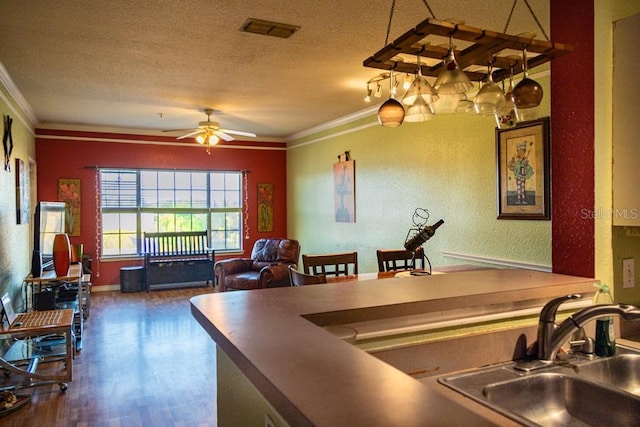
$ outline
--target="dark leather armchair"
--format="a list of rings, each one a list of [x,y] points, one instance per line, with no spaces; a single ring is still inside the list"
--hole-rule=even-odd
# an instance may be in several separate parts
[[[214,268],[216,279],[221,291],[229,289],[255,289],[271,287],[290,286],[288,265],[297,265],[300,251],[300,246],[297,240],[274,238],[264,238],[256,241],[252,251],[251,258],[234,258],[216,262]]]

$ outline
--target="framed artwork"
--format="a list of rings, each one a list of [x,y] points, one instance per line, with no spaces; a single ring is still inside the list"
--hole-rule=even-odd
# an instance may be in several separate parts
[[[516,127],[508,129],[496,129],[497,197],[498,219],[545,220],[550,220],[550,160],[549,117],[541,119],[520,123]]]
[[[269,232],[273,231],[273,184],[258,184],[258,232]]]
[[[338,162],[333,165],[334,189],[334,196],[335,222],[351,223],[355,223],[355,161],[352,160]]]
[[[10,160],[12,151],[14,147],[12,135],[12,125],[13,119],[7,115],[3,115],[4,130],[3,137],[4,161],[4,167],[5,171],[10,171],[10,167],[11,165]]]
[[[30,197],[29,174],[28,167],[23,160],[16,158],[15,161],[16,187],[16,220],[17,224],[28,224],[30,216]]]
[[[65,203],[65,231],[70,236],[80,236],[81,232],[81,190],[80,179],[58,179],[58,200]]]

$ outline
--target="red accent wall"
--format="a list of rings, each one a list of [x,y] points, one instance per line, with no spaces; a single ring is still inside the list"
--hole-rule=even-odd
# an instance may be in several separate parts
[[[57,184],[59,178],[81,179],[81,237],[69,237],[72,244],[83,243],[85,252],[93,255],[93,274],[92,281],[95,286],[118,284],[120,267],[130,265],[142,265],[142,261],[99,262],[96,258],[97,240],[96,172],[94,166],[105,167],[189,169],[218,170],[248,170],[248,225],[250,238],[243,241],[245,255],[249,256],[255,240],[265,237],[286,237],[286,152],[283,144],[237,141],[226,145],[253,146],[251,149],[213,147],[209,156],[204,148],[185,142],[189,147],[155,144],[150,141],[175,142],[175,138],[135,135],[37,129],[36,149],[39,201],[58,201]],[[257,186],[260,182],[274,184],[274,231],[267,233],[257,233]]]
[[[583,213],[593,211],[595,203],[594,162],[594,0],[555,0],[550,2],[551,14],[551,39],[573,45],[573,53],[552,61],[551,84],[552,99],[551,110],[552,202],[552,264],[554,272],[589,277],[595,277],[595,228],[594,219]]]

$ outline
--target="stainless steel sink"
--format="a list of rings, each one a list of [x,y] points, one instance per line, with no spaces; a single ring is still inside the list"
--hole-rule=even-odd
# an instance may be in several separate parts
[[[614,426],[632,426],[640,420],[640,400],[618,391],[609,389],[576,376],[557,373],[539,373],[508,381],[487,386],[482,389],[483,395],[488,401],[524,418],[521,422],[545,426],[583,426],[587,425]]]
[[[640,396],[640,354],[621,354],[617,356],[609,358],[599,359],[589,363],[577,365],[575,369],[576,373],[580,376],[621,389],[637,396]]]
[[[618,354],[609,358],[599,358],[591,360],[579,358],[563,364],[552,364],[547,367],[531,372],[515,369],[512,362],[440,378],[439,382],[524,425],[531,426],[589,426],[593,425],[622,426],[637,425],[640,418],[640,352],[618,345]]]

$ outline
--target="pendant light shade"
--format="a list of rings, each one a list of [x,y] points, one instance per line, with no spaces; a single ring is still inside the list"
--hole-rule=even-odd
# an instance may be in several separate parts
[[[398,101],[394,99],[393,94],[394,93],[393,88],[394,80],[393,73],[393,69],[391,69],[389,77],[390,87],[390,98],[381,105],[378,111],[378,120],[381,125],[387,127],[397,127],[402,124],[405,116],[405,111],[403,105]]]
[[[396,127],[400,126],[403,122],[405,116],[405,112],[404,108],[401,103],[393,98],[390,98],[382,104],[378,111],[378,120],[381,125],[387,127]]]
[[[448,55],[442,65],[442,70],[434,83],[434,87],[438,94],[443,95],[447,95],[460,94],[465,92],[472,88],[473,84],[463,70],[460,69],[455,58],[453,47],[450,42],[450,45]]]

